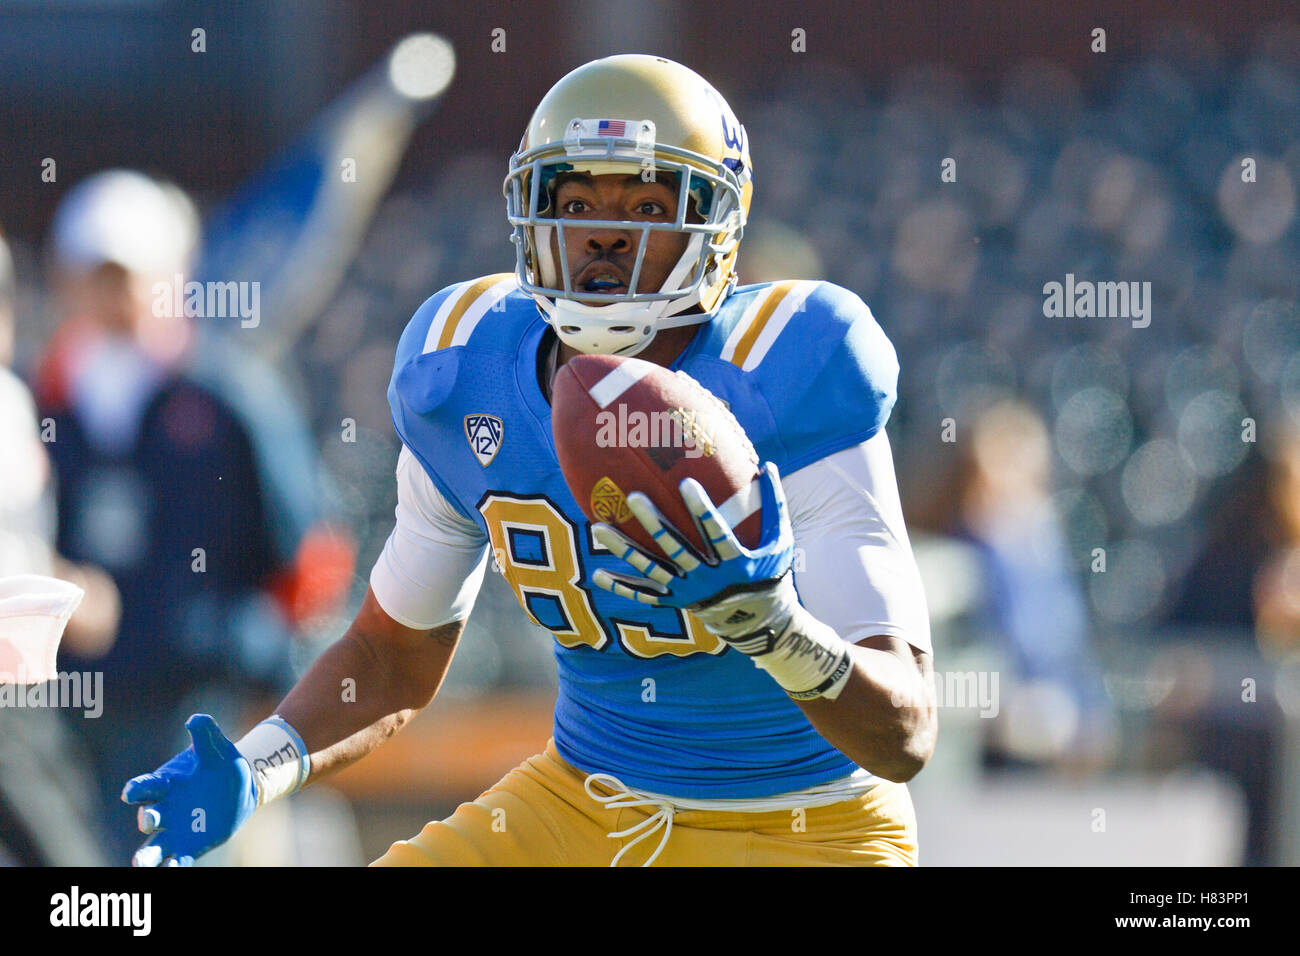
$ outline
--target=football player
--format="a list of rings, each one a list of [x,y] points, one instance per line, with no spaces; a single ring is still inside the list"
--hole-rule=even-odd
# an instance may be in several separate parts
[[[898,366],[892,346],[857,295],[823,281],[784,281],[737,287],[736,261],[755,182],[746,132],[720,94],[693,71],[663,58],[625,54],[594,61],[563,77],[542,99],[511,162],[505,186],[517,271],[460,282],[430,297],[401,336],[388,395],[402,448],[396,526],[374,568],[363,606],[346,634],[320,657],[272,715],[234,744],[203,714],[189,720],[194,745],[155,772],[129,781],[124,792],[150,836],[135,862],[184,864],[229,836],[256,807],[361,759],[434,698],[490,560],[502,571],[528,616],[554,634],[559,683],[552,741],[483,795],[390,849],[377,864],[916,864],[916,825],[906,785],[932,754],[936,734],[927,612],[902,515],[884,426],[894,400]],[[696,483],[683,482],[682,496],[713,542],[707,555],[682,547],[647,498],[633,493],[627,504],[673,556],[656,562],[607,525],[590,526],[568,489],[553,448],[549,389],[556,370],[580,352],[633,355],[691,375],[727,404],[765,462],[753,494],[762,501],[762,541],[748,551]],[[342,702],[339,687],[355,680],[355,702]],[[189,826],[197,807],[206,813],[203,834]]]

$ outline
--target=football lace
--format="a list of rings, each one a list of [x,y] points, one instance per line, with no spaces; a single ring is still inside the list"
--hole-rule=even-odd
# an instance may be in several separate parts
[[[712,402],[722,417],[731,424],[742,439],[744,448],[753,466],[757,469],[759,462],[759,458],[746,432],[734,415],[729,405],[683,370],[676,370],[674,374]]]

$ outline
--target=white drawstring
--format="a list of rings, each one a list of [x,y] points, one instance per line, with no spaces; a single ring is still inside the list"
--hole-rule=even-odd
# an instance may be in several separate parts
[[[620,850],[609,865],[617,866],[623,854],[663,826],[664,830],[659,846],[642,867],[652,864],[665,847],[671,831],[675,812],[679,810],[756,813],[795,809],[811,809],[858,798],[881,783],[880,779],[859,768],[852,775],[823,784],[767,797],[730,799],[675,798],[630,789],[616,776],[601,772],[589,774],[583,784],[588,796],[610,809],[655,806],[658,810],[635,826],[608,834],[609,838],[618,839],[636,834],[636,838]],[[595,793],[592,789],[593,782],[617,792],[607,796]]]
[[[664,833],[656,850],[642,866],[648,867],[655,861],[665,847],[671,833],[675,808],[672,803],[664,799],[655,799],[632,790],[616,777],[605,773],[592,773],[585,779],[584,788],[589,796],[609,809],[617,809],[647,806],[659,807],[656,812],[632,827],[607,834],[613,840],[640,833],[616,854],[609,866],[616,867],[625,852],[663,827]],[[609,795],[603,795],[593,792],[592,783],[598,783],[617,792]]]

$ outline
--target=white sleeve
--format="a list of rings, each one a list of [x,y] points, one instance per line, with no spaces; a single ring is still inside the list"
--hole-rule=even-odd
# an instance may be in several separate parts
[[[383,610],[398,623],[421,631],[469,616],[481,586],[489,549],[487,539],[477,524],[461,515],[438,490],[410,450],[403,446],[397,462],[398,501],[395,526],[370,575],[370,587]]]
[[[884,429],[868,441],[835,453],[782,478],[795,537],[795,582],[803,607],[852,644],[873,635],[895,635],[921,651],[932,652],[927,606],[921,580],[904,523],[889,443]]]

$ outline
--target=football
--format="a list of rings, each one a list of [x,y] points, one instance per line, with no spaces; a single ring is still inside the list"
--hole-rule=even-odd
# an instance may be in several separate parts
[[[688,476],[698,480],[745,547],[757,547],[761,531],[761,501],[757,479],[759,459],[748,437],[724,403],[683,371],[673,371],[641,359],[592,354],[572,357],[557,373],[552,388],[552,428],[558,460],[569,489],[588,519],[613,525],[655,557],[663,554],[627,507],[627,494],[644,492],[664,516],[699,553],[704,553],[702,540],[679,493],[679,483]]]

